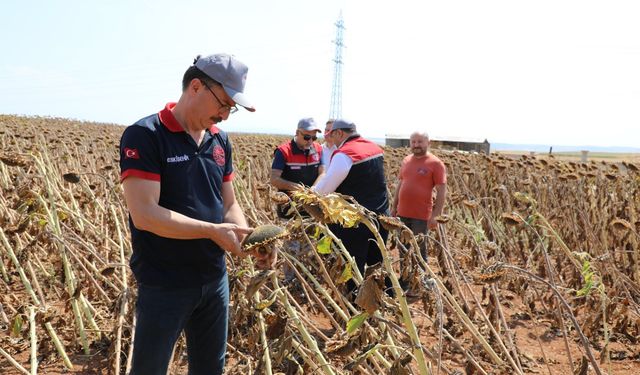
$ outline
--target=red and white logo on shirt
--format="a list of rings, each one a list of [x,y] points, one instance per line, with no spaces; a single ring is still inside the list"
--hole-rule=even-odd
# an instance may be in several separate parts
[[[125,147],[123,151],[125,159],[139,159],[139,153],[137,149],[126,148]]]
[[[219,145],[216,145],[213,150],[212,156],[217,165],[222,166],[226,165],[225,164],[225,152],[223,148]]]

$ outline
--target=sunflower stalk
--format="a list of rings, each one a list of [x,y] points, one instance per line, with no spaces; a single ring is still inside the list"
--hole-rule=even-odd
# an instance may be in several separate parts
[[[337,303],[341,305],[341,310],[346,310],[346,306],[345,303],[341,297],[342,293],[339,292],[324,265],[324,263],[320,257],[317,251],[315,251],[314,247],[311,241],[303,227],[301,231],[306,242],[311,249],[313,249],[312,253],[317,262],[320,272],[325,282],[334,293],[337,297]],[[296,213],[299,217],[300,213],[296,210]]]
[[[29,279],[28,279],[24,270],[16,256],[14,251],[5,234],[3,229],[0,226],[0,238],[1,242],[14,266],[18,272],[20,278],[27,292],[35,305],[41,305],[41,303],[38,299],[33,288]]]
[[[295,257],[288,254],[282,253],[285,258],[293,264],[295,264],[297,271],[302,271],[313,284],[315,288],[326,300],[333,308],[336,313],[344,322],[348,322],[350,318],[343,310],[339,308],[339,307],[335,301],[322,286],[314,276],[308,269],[308,268],[297,259]],[[320,305],[328,319],[329,319],[337,330],[342,330],[342,328],[329,312],[324,306],[324,304],[320,304]]]
[[[27,370],[14,359],[11,355],[1,348],[0,349],[0,355],[1,355],[12,365],[20,372],[23,374],[27,375],[31,375],[31,373]]]
[[[583,332],[573,313],[571,308],[567,302],[562,296],[555,286],[549,282],[526,270],[512,265],[501,263],[498,267],[514,271],[517,273],[522,274],[538,282],[546,285],[553,293],[560,302],[561,306],[565,309],[567,315],[570,319],[577,333],[584,348],[588,358],[593,368],[597,375],[602,375],[602,372],[591,350],[591,345]]]
[[[378,230],[369,217],[363,216],[361,220],[362,224],[366,225],[374,236],[378,247],[382,253],[383,263],[388,276],[392,283],[396,298],[400,306],[405,327],[407,329],[413,345],[413,354],[417,362],[419,371],[421,375],[430,375],[431,373],[427,363],[416,327],[412,320],[409,308],[401,286],[390,261],[390,256],[386,249],[385,243]]]
[[[256,313],[258,322],[258,326],[260,337],[260,343],[262,347],[262,358],[263,364],[262,369],[266,375],[272,375],[272,368],[271,357],[269,349],[269,344],[266,333],[265,321],[262,310],[258,310]],[[260,296],[260,292],[258,291],[252,295],[254,304],[258,305],[261,301]],[[250,270],[252,273],[256,273],[252,261],[250,264]]]
[[[541,253],[543,257],[546,272],[548,273],[549,283],[555,287],[556,287],[556,276],[554,270],[551,265],[549,254],[547,250],[547,246],[541,235],[536,228],[532,226],[529,222],[517,214],[523,222],[525,226],[532,230],[538,242]],[[563,340],[568,359],[568,366],[571,372],[575,373],[576,369],[575,369],[569,343],[569,339],[565,325],[562,323],[560,325],[563,336]],[[531,217],[544,221],[545,225],[539,227],[544,231],[546,228],[556,235],[556,240],[559,240],[564,246],[564,243],[557,233],[553,229],[548,221],[535,209]],[[558,304],[556,307],[556,315],[559,322],[563,322],[562,307]],[[570,255],[570,259],[574,265],[578,262]],[[570,249],[563,247],[565,253]],[[583,269],[580,265],[579,270]]]
[[[78,305],[79,295],[76,295],[76,282],[67,253],[66,246],[62,243],[56,240],[56,245],[61,256],[65,278],[64,277],[66,289],[75,319],[76,324],[80,337],[82,346],[85,354],[89,355],[89,346],[81,311]],[[53,223],[54,232],[56,236],[61,237],[59,226],[57,221],[57,217],[55,211],[50,215],[50,219]]]
[[[351,317],[338,304],[335,300],[329,293],[326,288],[324,288],[320,282],[309,269],[309,268],[300,261],[296,257],[289,254],[283,254],[291,263],[295,265],[298,271],[302,271],[315,288],[314,291],[317,291],[329,304],[335,311],[335,312],[343,321],[347,322]],[[356,309],[352,307],[353,311]]]
[[[38,362],[37,355],[37,342],[36,331],[35,316],[36,314],[34,305],[30,305],[28,309],[29,328],[30,338],[30,371],[31,375],[36,375],[37,373]]]
[[[337,246],[340,251],[340,253],[343,257],[351,266],[352,274],[352,278],[356,285],[362,285],[363,277],[358,268],[354,257],[350,255],[342,242],[325,224],[321,225],[324,232],[331,237],[333,243]]]
[[[8,274],[5,267],[4,262],[0,256],[0,272],[5,283],[9,283],[10,281]]]
[[[128,312],[129,289],[127,288],[128,282],[126,269],[123,267],[121,270],[121,283],[125,288],[122,294],[122,298],[120,302],[120,308],[117,320],[114,366],[114,374],[120,374],[122,338],[123,325]],[[121,265],[126,263],[124,247],[122,239],[123,238],[118,218],[112,205],[109,208],[116,227],[117,238],[119,239],[118,245],[120,261]]]
[[[67,292],[70,297],[70,301],[84,352],[87,356],[90,352],[87,335],[85,329],[81,311],[78,305],[78,298],[75,296],[77,284],[63,243],[55,242],[62,259]],[[33,157],[41,172],[49,201],[49,207],[47,210],[47,204],[41,196],[38,196],[46,210],[49,218],[48,224],[52,229],[53,233],[59,238],[63,238],[55,203],[54,190],[51,184],[52,182],[46,167],[43,162],[38,156]]]
[[[444,299],[458,316],[463,324],[485,351],[497,365],[503,365],[503,360],[495,352],[492,347],[487,341],[479,332],[477,328],[468,316],[460,306],[453,295],[448,290],[439,276],[435,274],[435,273],[421,255],[419,251],[415,252],[415,253],[424,269],[426,270],[430,278],[434,280],[437,284],[437,288],[445,298]],[[411,243],[413,247],[417,249],[419,248],[414,236],[411,236]]]
[[[495,327],[489,319],[466,279],[462,277],[465,287],[472,297],[479,312],[480,312],[484,320],[499,344],[500,348],[507,358],[510,364],[518,373],[522,373],[522,367],[517,356],[517,350],[509,327],[505,320],[501,305],[497,287],[495,285],[491,285],[489,290],[495,301],[499,314],[500,322],[506,331],[508,340],[511,347],[511,351],[515,357],[515,362]],[[485,254],[472,232],[467,226],[459,226],[466,232],[470,234],[473,240],[479,256],[482,262],[486,263],[487,259]],[[442,226],[438,226],[440,236],[443,240],[441,244],[448,249],[448,244],[446,234]],[[456,266],[458,273],[462,274],[462,271]],[[485,216],[490,223],[491,221],[490,217]],[[450,256],[450,251],[447,251],[447,255]],[[489,215],[485,211],[484,215]]]
[[[321,369],[326,375],[335,375],[335,374],[330,365],[322,354],[322,352],[319,348],[314,338],[309,333],[301,321],[296,310],[292,306],[289,302],[286,293],[279,289],[279,285],[276,272],[271,274],[271,279],[279,299],[286,311],[289,317],[291,318],[306,344],[312,352],[318,362]]]
[[[30,278],[33,282],[33,286],[39,298],[39,300],[41,304],[41,306],[46,307],[47,303],[43,292],[30,260],[26,260],[26,267],[29,274]]]
[[[504,341],[498,332],[495,326],[485,312],[473,291],[460,270],[452,259],[451,251],[446,240],[446,235],[443,226],[438,225],[438,233],[441,239],[440,243],[445,256],[448,260],[448,263],[451,268],[450,271],[455,281],[459,278],[454,275],[461,274],[460,278],[474,301],[477,308],[496,340],[500,349],[515,372],[519,375],[524,375],[519,361],[517,358],[517,350],[511,340],[510,342],[512,349],[510,351],[505,344]],[[500,321],[507,332],[507,338],[510,339],[509,329],[500,307],[500,300],[495,289],[492,285],[491,291],[499,314]],[[459,295],[466,301],[468,298],[464,295],[460,287],[457,283]]]

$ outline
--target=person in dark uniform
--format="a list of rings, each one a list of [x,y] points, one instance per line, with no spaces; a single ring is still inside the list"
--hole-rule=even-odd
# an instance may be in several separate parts
[[[177,103],[170,103],[158,113],[144,118],[125,129],[120,142],[121,180],[128,209],[133,251],[130,264],[138,284],[137,317],[131,374],[166,375],[175,342],[183,330],[186,336],[189,367],[189,374],[222,374],[224,370],[228,323],[229,290],[225,258],[227,252],[240,257],[245,256],[240,247],[241,239],[253,230],[247,227],[245,217],[235,197],[233,187],[232,146],[227,134],[215,126],[237,111],[236,103],[253,113],[254,109],[243,93],[248,67],[229,54],[215,54],[205,57],[198,56],[183,76],[182,93]],[[256,254],[259,266],[265,268],[275,265],[276,255],[265,257]]]
[[[317,133],[322,131],[316,124],[313,118],[303,118],[298,123],[295,135],[293,139],[278,146],[274,152],[270,180],[271,184],[280,191],[286,192],[296,190],[304,186],[313,186],[324,173],[325,168],[322,162],[322,147],[317,141]],[[288,218],[287,211],[290,209],[288,204],[278,205],[277,213],[282,218]]]
[[[332,156],[327,172],[317,183],[313,190],[321,194],[327,194],[335,191],[339,193],[352,196],[362,206],[378,214],[388,215],[389,202],[384,171],[383,151],[377,144],[365,139],[358,134],[354,123],[343,119],[338,119],[333,122],[330,135],[337,147]],[[341,240],[350,254],[354,257],[359,270],[364,275],[365,266],[370,266],[382,261],[382,255],[378,247],[373,234],[366,226],[360,225],[356,228],[344,228],[335,224],[330,226],[331,231]],[[386,242],[388,231],[379,225],[379,232],[382,238]],[[352,282],[348,289],[354,289]]]

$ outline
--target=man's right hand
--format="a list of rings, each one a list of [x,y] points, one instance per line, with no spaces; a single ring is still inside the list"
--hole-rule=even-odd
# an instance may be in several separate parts
[[[241,257],[245,257],[247,254],[242,251],[239,239],[239,235],[252,233],[253,229],[251,228],[238,226],[237,224],[225,223],[215,224],[212,232],[209,238],[221,247],[225,251],[229,252],[234,255]]]

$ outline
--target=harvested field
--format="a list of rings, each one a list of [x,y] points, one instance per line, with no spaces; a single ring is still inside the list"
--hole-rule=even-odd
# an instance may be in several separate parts
[[[268,184],[272,150],[285,138],[260,135],[232,134],[236,194],[251,225],[276,224],[288,232],[272,244],[281,250],[280,264],[274,272],[256,272],[250,260],[228,259],[231,290],[228,374],[608,374],[640,374],[640,165],[637,160],[583,163],[528,156],[481,155],[433,150],[447,165],[449,194],[439,229],[431,233],[428,263],[420,257],[414,237],[405,228],[396,226],[388,243],[377,242],[385,254],[385,265],[366,275],[360,275],[325,224],[332,222],[372,226],[372,214],[342,196],[319,197],[305,191],[293,197],[296,207],[314,205],[318,215],[283,222],[276,217],[274,200],[283,199]],[[0,116],[0,374],[46,373],[51,374],[124,374],[129,364],[136,286],[127,264],[131,250],[127,214],[119,184],[118,143],[124,127],[85,123],[65,119]],[[394,191],[400,164],[408,149],[387,149],[384,156],[390,192]],[[393,299],[380,290],[385,274],[395,282],[400,272],[411,279],[410,295],[397,290]],[[184,338],[177,343],[170,373],[187,374]],[[344,284],[350,277],[360,286],[360,296],[353,302],[343,297]],[[285,283],[281,270],[285,262],[296,270],[296,280]],[[300,253],[292,250],[294,240],[309,249]],[[400,253],[411,261],[399,268]]]

